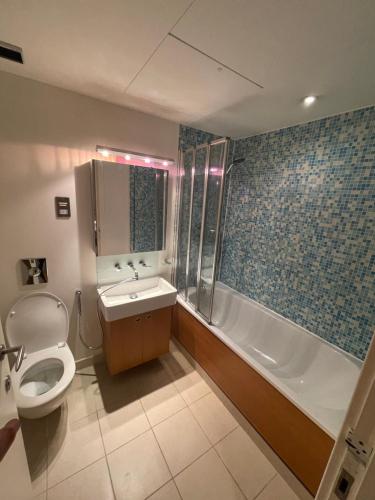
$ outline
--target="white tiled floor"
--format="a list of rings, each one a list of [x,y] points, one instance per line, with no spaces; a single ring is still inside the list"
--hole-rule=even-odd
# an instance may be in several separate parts
[[[140,500],[148,498],[154,500],[230,500],[234,499],[261,500],[294,500],[311,498],[285,468],[258,436],[243,420],[214,384],[193,367],[177,347],[172,344],[171,353],[160,359],[114,377],[108,376],[104,364],[79,370],[86,375],[76,375],[64,406],[44,419],[22,422],[35,497],[39,500]],[[288,483],[293,485],[299,496],[293,491]]]

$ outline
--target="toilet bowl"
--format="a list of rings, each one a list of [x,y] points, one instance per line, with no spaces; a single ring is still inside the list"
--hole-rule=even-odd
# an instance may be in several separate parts
[[[75,362],[72,354],[66,342],[69,329],[69,319],[66,306],[59,298],[52,294],[44,292],[36,292],[24,296],[15,303],[9,312],[6,320],[5,331],[9,345],[16,345],[23,344],[25,348],[25,355],[18,373],[13,365],[11,372],[11,378],[16,402],[20,416],[27,418],[40,418],[52,412],[62,404],[67,390],[74,377],[75,369]]]

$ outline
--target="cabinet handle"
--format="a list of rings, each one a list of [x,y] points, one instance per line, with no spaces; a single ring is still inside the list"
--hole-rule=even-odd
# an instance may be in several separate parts
[[[146,319],[150,319],[151,318],[151,314],[150,314],[146,316]]]
[[[140,322],[141,320],[141,318],[139,317],[138,318],[137,317],[135,321],[137,322]]]

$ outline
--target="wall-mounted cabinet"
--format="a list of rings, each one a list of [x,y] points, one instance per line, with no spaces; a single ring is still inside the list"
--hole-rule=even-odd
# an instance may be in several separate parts
[[[169,343],[171,332],[171,323],[172,307],[166,307],[164,308],[114,321],[108,322],[101,316],[101,321],[103,329],[103,344],[106,362],[110,374],[113,375],[148,361],[156,358],[169,351]]]

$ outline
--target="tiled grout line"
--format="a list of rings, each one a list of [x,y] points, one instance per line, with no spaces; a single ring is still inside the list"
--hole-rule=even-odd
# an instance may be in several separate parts
[[[162,485],[147,497],[148,498],[172,480],[175,485],[179,495],[182,498],[179,490],[174,478],[179,475],[213,448],[222,463],[239,488],[242,494],[244,494],[242,490],[228,469],[215,448],[215,446],[223,440],[230,434],[236,430],[240,425],[234,415],[232,415],[237,423],[236,427],[227,433],[218,441],[213,444],[202,427],[190,408],[195,403],[208,395],[213,394],[220,400],[217,394],[208,386],[209,390],[207,393],[190,402],[187,401],[175,385],[175,380],[169,376],[178,394],[180,394],[184,401],[186,406],[173,413],[156,424],[151,426],[151,424],[140,397],[138,400],[141,405],[143,411],[149,424],[150,428],[146,430],[107,453],[104,444],[103,434],[100,425],[99,412],[102,408],[96,410],[86,415],[74,420],[69,421],[72,423],[87,417],[96,413],[96,417],[98,424],[108,471],[114,496],[115,496],[114,488],[107,457],[109,455],[123,446],[133,441],[152,429],[154,436],[170,474],[171,478]],[[192,416],[208,439],[210,447],[201,454],[185,467],[178,472],[177,474],[173,475],[155,434],[153,428],[187,408]],[[48,490],[59,484],[69,478],[73,476],[102,459],[103,456],[60,481],[50,488],[48,486],[48,458],[47,461],[47,488],[45,492],[48,496]],[[276,477],[277,472],[257,495],[257,497],[269,483]],[[48,422],[47,422],[47,438],[49,441]],[[181,372],[185,376],[189,374]],[[204,379],[198,371],[198,373],[204,381]],[[47,455],[48,453],[48,441],[47,443]]]
[[[108,455],[136,439],[147,432],[153,429],[140,398],[138,399],[149,424],[150,428],[138,434],[138,435],[115,448],[108,453],[105,448],[103,436],[100,424],[99,411],[100,411],[106,408],[98,408],[94,411],[81,416],[78,418],[70,420],[69,417],[69,410],[68,403],[66,400],[67,423],[74,423],[78,421],[89,417],[96,414],[96,420],[98,424],[104,452],[104,456],[70,474],[63,479],[52,486],[49,486],[48,475],[49,477],[49,458],[48,454],[50,438],[49,425],[49,417],[46,424],[47,437],[47,448],[46,481],[45,488],[41,493],[41,494],[45,493],[48,498],[48,491],[64,481],[70,478],[94,464],[103,458],[105,458],[113,492],[115,497],[114,488],[107,457]],[[186,406],[170,415],[156,424],[157,425],[180,412],[188,407],[188,404],[175,386],[174,386],[178,394],[180,394],[186,405]],[[170,470],[167,462],[161,449],[160,450],[164,459],[172,478],[167,481],[173,480],[173,476]],[[168,374],[171,383],[174,385],[174,379]],[[158,443],[154,431],[153,434],[160,449],[159,441]],[[75,390],[82,390],[82,388],[78,388]],[[165,482],[159,489],[166,484]],[[177,484],[176,486],[178,491]]]
[[[196,421],[199,426],[211,444],[211,440],[190,408],[195,402],[207,396],[212,393],[223,405],[226,410],[230,413],[237,424],[236,427],[227,433],[222,438],[212,445],[210,449],[205,452],[206,454],[212,448],[228,472],[230,476],[238,487],[246,500],[248,498],[237,481],[232,474],[229,468],[228,468],[215,447],[239,427],[243,428],[230,410],[226,406],[216,393],[210,387],[210,392],[202,396],[193,402],[187,404],[191,414]],[[263,488],[257,493],[253,499],[248,500],[255,500],[261,493],[271,482],[278,474],[275,469],[275,473],[269,481],[267,481]],[[204,381],[204,377],[198,372],[201,377]],[[199,458],[194,460],[193,464]],[[205,380],[206,384],[208,382]]]
[[[252,500],[256,500],[268,486],[278,475],[277,471],[276,473],[266,484],[255,496]]]
[[[104,441],[102,432],[99,419],[99,410],[96,411],[99,428],[100,436],[101,436],[104,453],[107,469],[109,476],[114,499],[116,499],[116,496],[114,486],[110,469]]]
[[[189,406],[199,400],[211,393],[214,393],[208,385],[209,390],[208,392],[198,397],[198,398],[191,402],[187,401],[176,385],[175,381],[173,381],[174,386],[178,393],[179,393],[186,404],[188,406]],[[204,380],[202,376],[201,378]],[[200,373],[199,375],[201,376]]]
[[[99,458],[87,465],[75,472],[71,474],[70,474],[63,479],[59,481],[52,486],[48,487],[46,491],[45,491],[48,495],[48,491],[54,488],[62,483],[66,480],[71,478],[76,475],[88,468],[98,462],[104,458],[104,456],[103,456]]]
[[[73,476],[86,469],[97,462],[102,459],[106,456],[103,438],[102,437],[100,426],[98,418],[98,415],[96,415],[103,446],[104,454],[104,455],[96,460],[74,472],[74,473],[70,474],[63,479],[59,481],[52,486],[49,486],[48,480],[49,472],[49,455],[48,451],[49,449],[49,440],[48,423],[48,419],[47,422],[47,440],[48,438],[47,445],[47,487],[45,491],[48,497],[48,490],[49,490],[60,484],[67,479],[72,477]],[[76,420],[74,421],[76,422],[82,419],[87,418],[87,416],[85,416],[80,419]],[[93,413],[89,414],[93,416]]]
[[[216,454],[228,472],[230,476],[237,486],[245,499],[247,499],[247,497],[238,483],[220,456],[218,452],[215,447],[219,443],[238,428],[239,424],[237,422],[237,426],[229,432],[221,439],[214,444],[213,443],[210,449],[213,449]],[[196,417],[189,407],[190,413],[191,413],[204,434],[207,438],[210,443],[211,443],[209,436],[207,434]],[[238,421],[235,418],[236,422]]]
[[[152,427],[144,407],[142,402],[140,399],[140,403],[147,419],[149,424],[155,440],[159,448],[161,454],[164,460],[170,474],[171,478],[166,482],[159,488],[152,493],[148,498],[153,495],[153,494],[164,486],[171,480],[173,480],[179,495],[181,499],[182,500],[181,494],[180,493],[174,480],[174,477],[171,471],[165,456],[162,450],[159,442],[154,431],[153,427]]]
[[[248,499],[247,495],[245,493],[242,489],[240,485],[235,478],[230,470],[226,465],[224,461],[221,457],[217,449],[216,450],[216,446],[239,427],[240,425],[237,426],[237,427],[230,432],[213,446],[214,449],[217,455],[230,475],[239,488],[241,492],[247,500],[255,500],[261,493],[270,483],[278,474],[276,470],[275,469],[275,473],[252,499]]]
[[[173,478],[173,477],[170,479],[165,483],[154,491],[149,495],[144,498],[143,500],[147,500],[149,499],[155,494],[167,485],[168,483],[173,482],[175,485],[178,493],[181,500],[183,500],[178,489],[176,484]]]
[[[286,467],[285,465],[264,439],[246,418],[242,415],[240,411],[225,393],[220,388],[208,374],[181,344],[181,348],[180,350],[178,340],[174,343],[189,362],[190,358],[194,363],[194,368],[208,385],[213,393],[222,403],[237,422],[239,422],[237,415],[248,424],[245,428],[240,422],[239,425],[246,433],[262,454],[269,462],[273,467],[278,475],[285,481],[294,494],[298,496],[297,491],[285,477],[283,473],[279,468]],[[248,431],[248,427],[255,432],[262,442],[260,446]],[[296,476],[293,476],[294,480],[298,482],[303,490],[304,488]],[[264,447],[268,449],[268,453],[264,451]],[[272,455],[270,459],[268,455],[270,453]],[[276,461],[276,466],[274,461]]]

